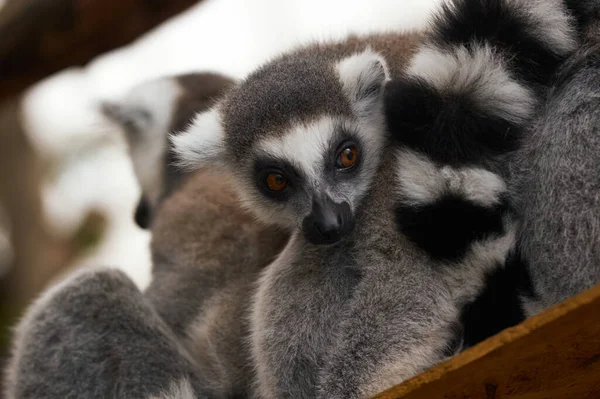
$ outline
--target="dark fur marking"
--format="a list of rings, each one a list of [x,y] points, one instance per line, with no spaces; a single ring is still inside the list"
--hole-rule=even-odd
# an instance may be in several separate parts
[[[461,322],[463,326],[463,336],[465,348],[471,347],[509,327],[516,325],[525,319],[525,314],[521,305],[520,296],[523,290],[523,286],[527,284],[527,271],[524,264],[515,260],[514,256],[508,259],[505,266],[497,268],[494,272],[486,276],[485,287],[475,300],[464,307],[461,313]]]
[[[531,28],[539,22],[527,16],[525,12],[504,0],[456,0],[450,8],[446,3],[442,5],[441,10],[435,17],[433,28],[433,41],[442,47],[459,44],[468,46],[471,42],[482,43],[489,42],[511,55],[507,57],[511,69],[515,72],[517,76],[532,85],[546,85],[552,77],[557,67],[566,58],[557,54],[544,37],[531,34]]]
[[[139,200],[138,204],[137,204],[134,216],[135,223],[142,229],[147,229],[150,227],[151,221],[152,216],[151,207],[146,197],[142,195]]]
[[[596,0],[566,0],[565,2],[569,12],[573,15],[577,22],[577,27],[579,32],[583,37],[587,32],[585,31],[591,27],[595,34],[598,28],[597,24],[600,17],[600,1]]]
[[[507,260],[507,268],[511,268],[513,271],[513,277],[518,283],[518,292],[520,296],[534,299],[538,297],[534,290],[529,269],[529,264],[525,258],[524,258],[519,249],[519,243],[517,243],[517,249],[511,254]]]
[[[480,240],[492,235],[504,233],[503,216],[508,207],[505,199],[497,206],[492,208],[481,206],[465,200],[457,195],[447,195],[441,199],[433,203],[417,207],[405,205],[401,203],[396,206],[396,220],[400,231],[436,260],[453,261],[458,260],[465,255],[471,244],[476,240]]]
[[[285,201],[291,197],[294,190],[300,190],[305,182],[304,175],[296,168],[288,162],[284,160],[270,157],[263,157],[265,158],[256,159],[254,163],[254,174],[252,177],[260,191],[265,197],[272,200],[281,202]],[[266,178],[265,171],[269,170],[274,171],[280,171],[286,179],[288,184],[286,188],[280,192],[276,193],[269,193],[265,187],[262,180]]]
[[[175,135],[187,129],[195,116],[199,113],[204,111],[214,105],[218,98],[222,97],[226,92],[232,88],[235,82],[231,79],[222,75],[214,73],[189,73],[191,74],[178,75],[176,79],[180,86],[184,88],[184,91],[178,100],[173,114],[171,120],[169,131]]]
[[[456,322],[450,327],[452,331],[452,338],[448,343],[443,353],[445,357],[449,357],[457,354],[460,349],[464,346],[464,326],[460,323]]]
[[[426,154],[433,160],[441,163],[454,165],[461,164],[484,164],[494,157],[516,150],[520,143],[522,135],[521,127],[494,116],[485,114],[478,103],[469,97],[469,93],[443,95],[423,81],[417,79],[391,81],[386,91],[385,108],[388,127],[393,139],[399,144]]]

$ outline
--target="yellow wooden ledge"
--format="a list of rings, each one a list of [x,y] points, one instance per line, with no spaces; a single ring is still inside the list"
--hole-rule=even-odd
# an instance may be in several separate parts
[[[492,337],[443,363],[378,395],[376,399],[400,398],[405,399],[465,399],[474,398],[497,399],[504,398],[517,399],[546,399],[553,398],[576,399],[600,399],[600,285],[591,289]]]

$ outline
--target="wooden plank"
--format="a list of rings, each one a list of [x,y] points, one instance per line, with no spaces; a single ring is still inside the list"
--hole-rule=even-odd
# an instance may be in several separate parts
[[[0,102],[21,91],[31,84],[59,70],[76,65],[83,65],[98,55],[129,43],[142,34],[174,15],[194,4],[199,0],[9,0],[0,13]]]
[[[506,330],[495,336],[439,365],[377,396],[376,399],[433,399],[437,398],[456,399],[476,398],[495,399],[507,398],[514,399],[537,399],[558,398],[571,399],[600,398],[600,285],[587,291],[527,320],[522,324]]]

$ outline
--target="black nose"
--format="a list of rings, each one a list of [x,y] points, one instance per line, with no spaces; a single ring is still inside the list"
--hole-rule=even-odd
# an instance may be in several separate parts
[[[323,218],[314,222],[315,232],[325,241],[332,241],[334,242],[340,239],[342,228],[342,221],[340,216],[332,213],[328,213],[324,215],[323,214]]]
[[[311,213],[303,220],[303,231],[308,241],[316,245],[325,245],[332,244],[340,240],[347,231],[351,214],[350,206],[346,203],[337,204],[328,198],[318,200],[314,200]]]
[[[151,222],[152,215],[151,214],[151,208],[150,204],[145,196],[142,196],[139,201],[135,211],[134,218],[135,221],[138,226],[143,229],[149,229]]]

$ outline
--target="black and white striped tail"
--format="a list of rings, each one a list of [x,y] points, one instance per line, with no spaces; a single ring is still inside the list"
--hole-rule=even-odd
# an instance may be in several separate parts
[[[484,164],[491,159],[517,148],[524,128],[530,121],[545,90],[557,68],[576,47],[577,37],[574,20],[564,2],[556,0],[456,0],[442,6],[441,10],[433,17],[430,36],[414,57],[405,77],[390,83],[386,99],[386,110],[389,128],[394,139],[402,145],[425,154],[434,161],[449,164]]]
[[[432,18],[429,36],[417,52],[404,76],[389,83],[386,94],[386,116],[390,133],[397,146],[398,165],[397,184],[400,198],[397,213],[399,228],[416,242],[438,258],[457,258],[472,241],[494,234],[501,234],[504,216],[510,209],[505,166],[506,155],[517,149],[557,68],[576,47],[577,37],[574,18],[562,0],[454,0],[443,5],[438,13]]]
[[[440,264],[471,268],[476,259],[489,267],[487,287],[491,294],[482,294],[483,302],[500,290],[492,286],[500,281],[493,273],[513,249],[516,224],[507,181],[507,159],[520,146],[521,138],[529,126],[559,66],[576,48],[578,40],[574,19],[564,2],[555,0],[455,0],[444,5],[432,19],[429,36],[417,52],[404,76],[389,83],[386,90],[386,114],[389,131],[396,148],[397,163],[396,182],[397,197],[396,216],[398,229]],[[471,309],[480,309],[476,303]]]
[[[565,2],[569,10],[575,18],[577,22],[577,27],[582,40],[589,40],[594,42],[598,42],[598,34],[600,31],[600,0],[566,0]]]

